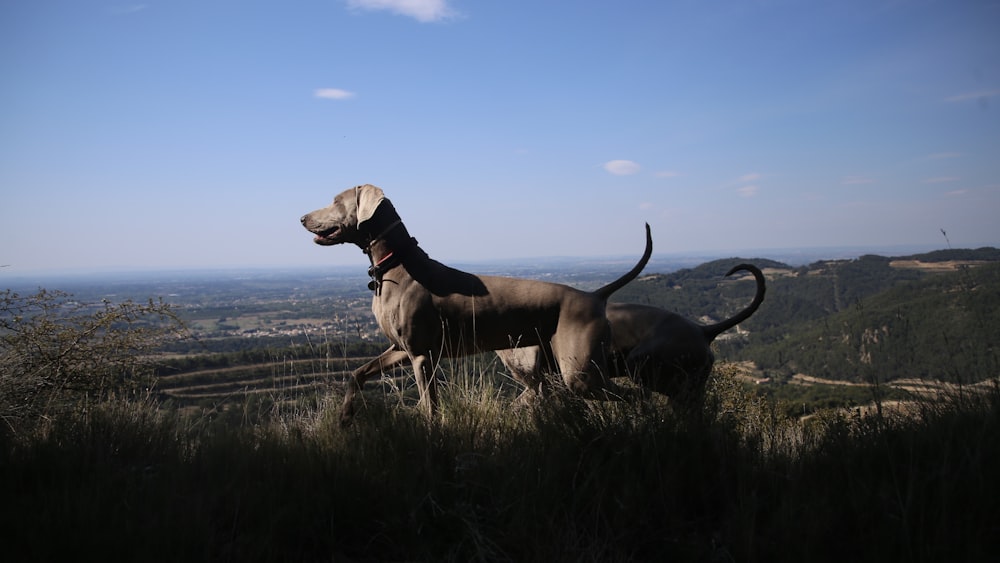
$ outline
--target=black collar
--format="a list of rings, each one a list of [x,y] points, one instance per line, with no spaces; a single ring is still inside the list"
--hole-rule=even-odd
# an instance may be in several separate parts
[[[379,239],[375,239],[364,252],[369,255],[372,264],[368,270],[368,275],[372,278],[367,287],[371,290],[374,291],[376,295],[380,295],[384,274],[402,263],[404,259],[411,249],[416,247],[418,243],[416,239],[411,237],[408,244],[402,245],[400,248],[392,249],[384,256],[376,262],[372,253],[372,245]]]

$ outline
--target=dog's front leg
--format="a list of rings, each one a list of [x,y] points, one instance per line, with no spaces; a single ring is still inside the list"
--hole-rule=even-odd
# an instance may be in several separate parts
[[[355,396],[361,391],[366,380],[373,375],[379,375],[385,370],[401,364],[409,358],[408,354],[398,349],[393,345],[377,357],[358,368],[348,377],[340,420],[341,427],[349,425],[353,419],[355,412]]]

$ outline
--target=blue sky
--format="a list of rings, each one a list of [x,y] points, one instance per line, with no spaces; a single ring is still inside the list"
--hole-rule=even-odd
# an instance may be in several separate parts
[[[742,251],[792,247],[922,245],[945,246],[941,228],[955,248],[1000,242],[1000,3],[953,0],[723,0],[681,1],[265,0],[3,0],[0,4],[0,241],[0,263],[9,274],[46,270],[367,264],[357,248],[313,246],[297,219],[356,183],[380,185],[430,255],[446,262],[525,257],[641,254],[644,221],[652,224],[656,254]]]

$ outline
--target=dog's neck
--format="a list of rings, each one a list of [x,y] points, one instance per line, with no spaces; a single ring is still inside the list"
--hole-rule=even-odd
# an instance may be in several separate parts
[[[401,264],[410,251],[417,247],[417,240],[411,237],[391,203],[387,200],[383,200],[372,217],[364,223],[364,232],[368,243],[362,246],[363,252],[369,256],[371,265],[368,272],[372,280],[369,284],[369,288],[379,294],[383,275]]]

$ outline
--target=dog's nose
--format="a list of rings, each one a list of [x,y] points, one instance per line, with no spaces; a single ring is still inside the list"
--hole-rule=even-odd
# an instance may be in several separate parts
[[[304,226],[305,224],[308,216],[307,215],[303,215],[300,219],[300,221]]]

